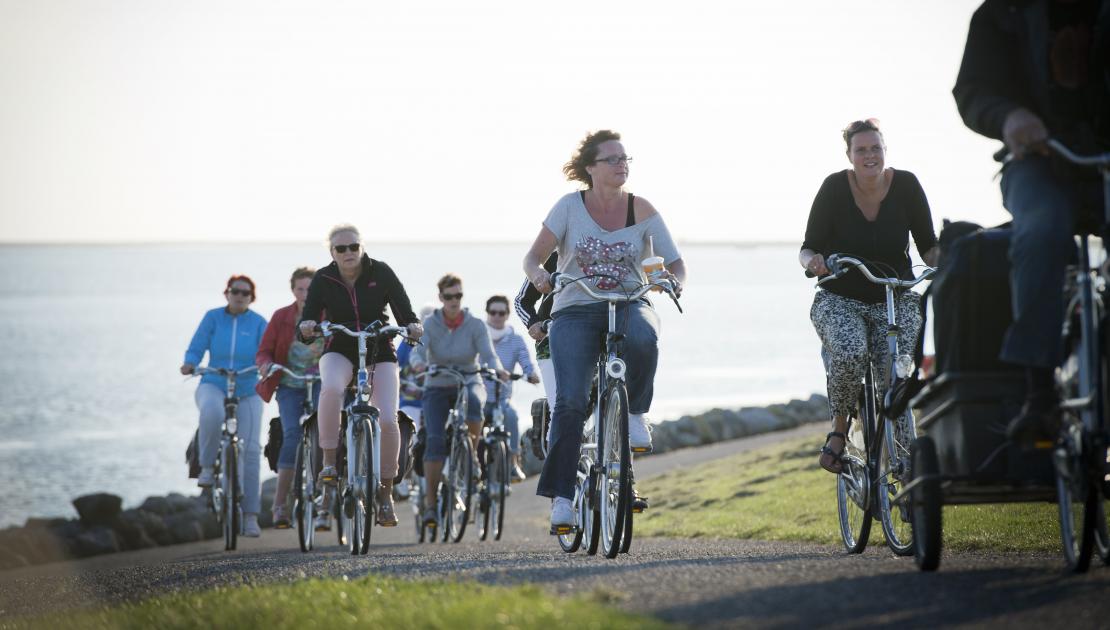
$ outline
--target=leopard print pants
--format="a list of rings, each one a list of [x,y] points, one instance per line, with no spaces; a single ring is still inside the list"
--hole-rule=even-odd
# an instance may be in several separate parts
[[[870,304],[823,290],[817,290],[810,312],[811,320],[822,343],[827,375],[828,393],[831,411],[834,417],[845,417],[856,410],[860,386],[865,373],[869,348],[874,352],[873,360],[876,368],[875,381],[884,392],[889,378],[887,371],[890,365],[886,338],[887,320],[885,303]],[[920,308],[920,295],[912,291],[906,291],[896,298],[895,306],[897,321],[900,327],[898,338],[899,353],[913,354],[923,323]]]

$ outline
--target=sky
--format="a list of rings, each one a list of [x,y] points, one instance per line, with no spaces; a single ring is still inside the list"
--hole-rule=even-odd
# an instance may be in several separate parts
[[[565,180],[560,170],[587,131],[608,128],[620,132],[632,161],[628,189],[652,201],[681,242],[800,242],[813,197],[826,174],[848,167],[839,131],[852,120],[874,116],[882,120],[890,166],[915,172],[926,190],[937,226],[944,217],[989,223],[1005,221],[990,155],[998,146],[964,128],[950,96],[975,0],[906,1],[662,2],[653,0],[540,3],[500,1],[348,2],[98,0],[0,0],[0,242],[323,241],[332,224],[356,223],[368,241],[531,241],[555,200],[578,186]]]

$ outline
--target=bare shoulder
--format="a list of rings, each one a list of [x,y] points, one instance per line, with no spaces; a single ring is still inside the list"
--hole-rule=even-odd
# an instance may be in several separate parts
[[[659,214],[659,213],[652,203],[645,198],[638,196],[634,196],[633,205],[633,210],[637,224]]]

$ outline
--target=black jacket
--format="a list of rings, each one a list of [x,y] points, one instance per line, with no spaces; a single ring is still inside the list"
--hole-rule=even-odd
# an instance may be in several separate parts
[[[1093,13],[1089,16],[1092,39],[1087,65],[1089,82],[1080,97],[1066,107],[1061,104],[1076,95],[1064,95],[1054,76],[1052,61],[1053,34],[1050,22],[1051,12],[1060,10],[1052,0],[986,0],[973,14],[961,65],[953,93],[959,111],[967,127],[985,136],[1001,140],[1003,124],[1007,115],[1019,107],[1027,108],[1041,118],[1052,135],[1079,152],[1086,153],[1106,150],[1110,131],[1110,103],[1107,98],[1108,60],[1110,53],[1110,0],[1094,0]]]
[[[388,325],[389,317],[386,313],[386,305],[390,307],[398,325],[406,325],[420,321],[413,312],[410,301],[398,277],[386,263],[372,259],[364,254],[361,261],[362,270],[353,288],[345,283],[335,262],[317,271],[311,282],[301,320],[320,321],[324,319],[343,325],[353,330],[360,330],[376,320]],[[357,358],[357,340],[342,334],[329,337],[327,349],[341,351],[350,358]],[[396,361],[392,346],[383,344],[372,361]]]

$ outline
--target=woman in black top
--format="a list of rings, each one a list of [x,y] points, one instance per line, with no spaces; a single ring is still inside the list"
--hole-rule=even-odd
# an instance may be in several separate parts
[[[325,318],[353,330],[360,330],[377,320],[387,323],[386,306],[390,307],[398,325],[407,326],[411,337],[419,338],[423,331],[402,284],[389,266],[360,252],[359,232],[353,225],[343,225],[333,228],[329,236],[332,263],[316,272],[310,285],[299,327],[300,335],[306,339],[316,336],[314,329],[320,319]],[[358,363],[358,346],[355,338],[340,334],[328,337],[320,362],[321,390],[318,408],[319,440],[323,455],[323,467],[319,476],[321,483],[335,484],[337,479],[336,462],[342,398]],[[400,437],[396,419],[399,395],[399,373],[396,354],[390,342],[379,342],[367,360],[367,367],[373,366],[373,384],[372,404],[380,411],[382,488],[379,492],[378,524],[392,526],[397,523],[392,501],[392,481],[397,473]]]
[[[913,277],[909,255],[910,232],[925,263],[935,266],[938,249],[928,202],[917,178],[910,172],[886,168],[884,139],[874,119],[854,122],[842,131],[852,168],[827,176],[814,200],[799,257],[801,265],[818,276],[829,274],[824,257],[836,252],[867,260],[869,269],[877,276]],[[869,346],[876,354],[876,382],[885,387],[888,380],[885,336],[886,328],[885,290],[854,269],[839,279],[820,286],[811,309],[811,319],[823,344],[833,425],[821,454],[820,465],[831,472],[840,472],[848,415],[855,411],[859,386],[864,374]],[[922,325],[918,294],[907,290],[897,297],[896,308],[900,329],[898,343],[903,350],[914,347]]]

